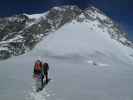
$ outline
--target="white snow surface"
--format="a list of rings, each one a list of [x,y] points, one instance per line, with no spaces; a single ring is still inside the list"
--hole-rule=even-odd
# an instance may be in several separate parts
[[[80,23],[74,20],[72,23],[67,24],[58,30],[49,34],[47,37],[36,46],[34,50],[26,54],[3,61],[0,62],[0,77],[1,81],[0,90],[0,99],[3,100],[132,100],[133,96],[133,86],[132,88],[133,80],[133,58],[129,55],[133,55],[133,51],[132,49],[121,44],[115,40],[111,39],[107,31],[103,31],[103,29],[97,27],[98,22],[96,21],[90,22],[92,21],[84,22]],[[47,61],[50,65],[49,76],[52,80],[44,88],[41,92],[37,93],[34,90],[34,81],[32,80],[32,76],[33,66],[35,61],[37,57],[41,57],[43,61]]]
[[[49,12],[44,12],[46,13],[36,14],[30,14],[32,15],[28,14],[24,14],[27,16],[31,19],[36,19],[45,18],[48,13]]]

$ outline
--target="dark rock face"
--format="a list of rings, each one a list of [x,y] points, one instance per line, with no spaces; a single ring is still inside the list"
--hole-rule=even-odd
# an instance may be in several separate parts
[[[49,34],[49,32],[54,31],[58,29],[67,23],[71,22],[73,20],[77,20],[78,22],[82,22],[86,19],[93,21],[98,20],[101,24],[98,26],[102,28],[108,27],[109,30],[108,30],[112,38],[116,39],[125,45],[130,46],[133,44],[129,41],[120,41],[119,37],[126,37],[127,34],[120,31],[119,29],[113,21],[102,12],[94,7],[90,7],[84,10],[81,10],[79,7],[75,6],[61,6],[59,7],[55,7],[49,10],[46,14],[42,14],[39,18],[32,18],[28,16],[30,15],[23,14],[10,17],[2,18],[0,18],[0,48],[3,48],[1,49],[0,50],[0,59],[6,59],[12,56],[17,56],[23,54],[28,51],[33,49],[36,44],[45,36]],[[82,14],[84,15],[84,18],[82,18],[78,17]],[[106,18],[101,18],[101,16],[103,16]]]
[[[50,22],[51,20],[51,25],[54,26],[55,29],[57,29],[61,27],[63,25],[71,21],[76,18],[80,13],[81,15],[81,9],[76,6],[62,6],[61,8],[57,7],[54,7],[54,8],[50,10],[49,15],[48,13],[47,17],[49,20]]]
[[[0,60],[3,60],[9,58],[11,55],[9,51],[5,50],[1,50],[0,53]]]
[[[5,18],[2,20],[1,18],[0,22],[0,26],[2,26],[0,32],[0,40],[7,40],[14,37],[15,34],[20,31],[25,27],[27,20],[28,22],[28,17],[27,17],[23,15],[17,15],[19,16],[14,16],[10,18]]]

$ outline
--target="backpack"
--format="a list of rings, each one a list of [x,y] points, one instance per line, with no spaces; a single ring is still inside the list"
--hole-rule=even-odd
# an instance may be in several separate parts
[[[44,63],[43,66],[44,73],[45,71],[46,73],[49,69],[49,67],[48,63]]]
[[[42,69],[42,65],[41,61],[37,60],[35,64],[34,70],[35,68],[36,71],[40,71],[40,73]]]

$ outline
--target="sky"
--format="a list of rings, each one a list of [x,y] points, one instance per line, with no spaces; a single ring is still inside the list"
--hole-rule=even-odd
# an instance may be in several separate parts
[[[132,42],[133,40],[133,12],[132,14],[133,8],[133,0],[1,0],[0,5],[0,15],[1,17],[6,16],[10,16],[23,13],[33,14],[34,13],[41,13],[46,11],[50,9],[51,7],[63,5],[69,5],[69,4],[73,5],[77,5],[81,8],[83,9],[88,7],[89,5],[93,5],[104,12],[104,13],[110,17],[120,25],[121,29],[129,34],[129,38]]]

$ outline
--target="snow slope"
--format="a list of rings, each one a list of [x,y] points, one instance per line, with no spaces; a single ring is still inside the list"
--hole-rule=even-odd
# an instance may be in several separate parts
[[[40,50],[44,50],[54,54],[57,55],[64,56],[62,55],[77,54],[83,56],[87,56],[90,54],[97,52],[97,51],[103,53],[107,55],[111,55],[112,54],[118,57],[122,60],[125,61],[130,58],[130,55],[133,54],[133,50],[132,49],[121,44],[117,41],[113,39],[112,40],[106,28],[103,32],[103,29],[99,28],[98,27],[99,22],[97,21],[92,22],[92,21],[84,22],[80,23],[74,20],[73,21],[73,22],[64,26],[56,32],[48,36],[46,40],[45,38],[43,43],[42,41],[36,48]]]
[[[133,54],[133,50],[131,48],[124,46],[115,40],[111,39],[106,28],[103,32],[103,29],[96,27],[100,23],[96,21],[85,21],[81,23],[74,20],[72,23],[67,24],[58,30],[45,37],[43,41],[38,44],[34,50],[28,53],[18,57],[14,57],[5,61],[0,62],[1,69],[0,72],[1,85],[0,86],[0,99],[3,100],[63,100],[82,100],[80,99],[87,100],[132,100],[133,96],[133,86],[132,88],[133,80],[133,58],[129,55]],[[41,92],[37,93],[34,92],[34,87],[32,78],[32,74],[33,66],[34,62],[38,56],[42,56],[41,57],[43,61],[47,61],[50,65],[50,70],[49,75],[51,80],[47,86]]]

